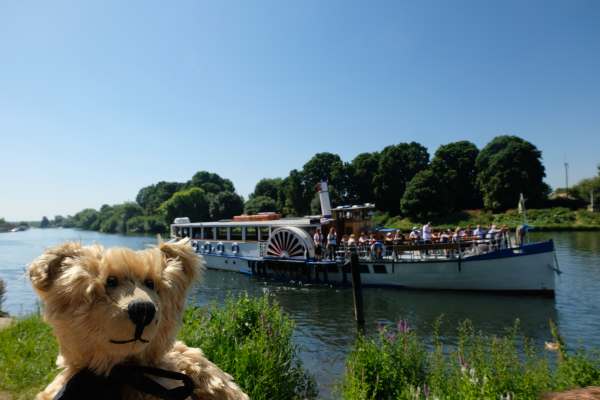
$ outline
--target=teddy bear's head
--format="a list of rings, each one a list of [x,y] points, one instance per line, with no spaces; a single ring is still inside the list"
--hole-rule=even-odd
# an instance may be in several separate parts
[[[105,249],[99,245],[87,246],[71,242],[49,249],[29,266],[28,271],[32,284],[44,303],[44,316],[53,329],[59,343],[63,364],[76,368],[89,368],[99,373],[108,373],[115,364],[126,361],[150,364],[160,359],[172,345],[182,316],[187,290],[203,269],[201,258],[196,255],[187,240],[174,243],[161,243],[156,247],[138,251],[122,248]]]

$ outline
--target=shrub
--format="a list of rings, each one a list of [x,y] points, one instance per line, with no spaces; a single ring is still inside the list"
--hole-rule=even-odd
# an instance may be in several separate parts
[[[432,350],[424,350],[425,346],[415,333],[406,328],[406,323],[402,323],[403,329],[383,328],[375,339],[359,338],[347,361],[346,371],[340,390],[345,399],[426,399],[430,398],[447,399],[537,399],[542,393],[600,384],[600,353],[580,350],[567,353],[563,342],[552,324],[554,336],[559,348],[556,361],[550,359],[548,354],[538,352],[529,340],[519,333],[518,323],[503,336],[486,336],[475,332],[470,322],[466,321],[459,326],[458,344],[451,349],[444,348],[439,338],[440,324],[439,320],[434,328],[434,342]]]
[[[293,322],[283,314],[280,308],[266,297],[251,299],[246,294],[236,298],[228,297],[223,308],[219,308],[214,305],[208,308],[191,308],[186,311],[180,336],[189,346],[200,347],[209,359],[233,376],[237,382],[248,394],[253,399],[294,399],[315,398],[317,394],[314,378],[305,372],[299,359],[297,348],[292,342]]]

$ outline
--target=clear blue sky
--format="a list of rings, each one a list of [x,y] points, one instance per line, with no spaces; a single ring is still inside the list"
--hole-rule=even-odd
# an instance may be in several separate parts
[[[162,180],[185,181],[197,170],[209,170],[231,179],[240,194],[246,196],[260,178],[282,176],[301,166],[316,152],[331,151],[348,161],[362,151],[380,150],[386,145],[413,140],[423,143],[432,155],[440,144],[467,138],[482,148],[496,134],[517,134],[533,142],[542,152],[550,186],[564,185],[563,161],[568,158],[571,182],[595,174],[600,157],[600,1],[383,1],[365,2],[337,1],[179,1],[170,3],[146,1],[0,1],[0,215],[9,220],[37,219],[44,215],[71,214],[83,208],[134,199],[140,187]]]

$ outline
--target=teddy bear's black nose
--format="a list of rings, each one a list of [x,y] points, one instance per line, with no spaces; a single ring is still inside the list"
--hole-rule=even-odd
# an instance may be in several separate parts
[[[144,327],[148,325],[153,319],[156,313],[156,309],[153,303],[145,301],[134,301],[128,305],[128,311],[129,319],[138,327]]]

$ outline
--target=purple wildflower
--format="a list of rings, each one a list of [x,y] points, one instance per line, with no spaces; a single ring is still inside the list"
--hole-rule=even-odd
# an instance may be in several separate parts
[[[423,393],[426,399],[428,399],[430,394],[430,390],[427,384],[424,384],[423,389]]]
[[[410,332],[410,328],[409,324],[407,320],[401,319],[403,320],[399,320],[397,324],[397,329],[399,333],[405,334],[409,332]]]

